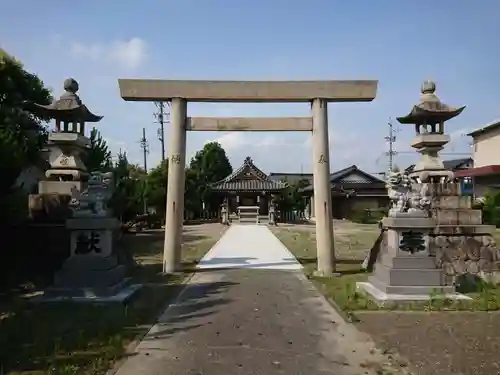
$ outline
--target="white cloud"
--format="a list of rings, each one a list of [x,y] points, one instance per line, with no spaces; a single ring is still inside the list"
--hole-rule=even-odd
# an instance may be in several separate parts
[[[248,145],[248,140],[243,133],[237,132],[232,132],[221,136],[214,140],[213,141],[218,142],[224,149],[228,150],[232,150],[237,149],[243,146]],[[207,140],[206,144],[207,143],[212,141],[211,140]]]
[[[126,41],[115,41],[107,43],[94,43],[88,44],[77,42],[73,42],[71,45],[71,54],[75,57],[93,60],[94,61],[102,61],[118,66],[127,70],[134,70],[136,69],[145,62],[148,56],[147,49],[147,45],[145,41],[136,37]]]

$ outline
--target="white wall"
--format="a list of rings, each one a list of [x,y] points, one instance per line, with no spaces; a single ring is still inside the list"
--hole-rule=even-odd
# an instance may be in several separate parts
[[[473,152],[474,166],[475,168],[490,165],[500,165],[500,127],[484,134],[482,134],[476,137],[473,142]]]

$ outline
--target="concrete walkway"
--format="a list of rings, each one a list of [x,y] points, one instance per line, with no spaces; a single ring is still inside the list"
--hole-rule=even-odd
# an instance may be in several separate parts
[[[290,252],[269,229],[266,225],[232,225],[225,233],[216,245],[209,251],[199,263],[197,268],[202,269],[239,268],[260,269],[291,270],[301,270],[302,266]]]
[[[385,358],[374,347],[370,339],[356,330],[352,325],[345,323],[302,272],[283,272],[299,268],[291,255],[265,226],[232,226],[208,254],[199,270],[190,280],[175,302],[166,309],[157,323],[119,369],[116,375],[278,375],[346,375],[377,374],[374,366]],[[226,267],[243,267],[235,270]],[[211,266],[225,268],[215,270]]]

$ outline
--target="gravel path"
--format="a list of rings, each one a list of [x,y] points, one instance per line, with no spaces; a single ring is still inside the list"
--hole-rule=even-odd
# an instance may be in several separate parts
[[[171,305],[137,348],[136,355],[129,357],[119,370],[117,375],[152,375],[156,374],[175,375],[271,375],[275,374],[294,375],[346,375],[377,374],[376,370],[385,357],[373,348],[373,344],[368,337],[360,333],[351,325],[345,323],[313,286],[300,272],[244,270],[206,271],[197,273],[191,280],[175,304]]]

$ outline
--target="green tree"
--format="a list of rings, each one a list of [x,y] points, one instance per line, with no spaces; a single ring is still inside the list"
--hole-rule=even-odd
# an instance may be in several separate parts
[[[233,172],[233,170],[225,151],[218,142],[211,142],[206,144],[201,150],[197,152],[190,162],[189,168],[190,172],[187,172],[186,185],[186,193],[189,200],[186,205],[192,207],[201,207],[201,202],[205,202],[207,209],[214,210],[218,209],[218,203],[214,199],[209,185],[221,180]]]
[[[24,110],[25,102],[31,102],[41,104],[48,104],[52,101],[51,93],[37,76],[26,71],[21,63],[0,48],[0,171],[1,175],[0,182],[0,216],[4,216],[8,209],[9,195],[13,193],[12,188],[22,170],[35,162],[39,156],[39,152],[45,141],[47,134],[44,122],[48,120]]]
[[[307,179],[303,179],[291,184],[290,185],[286,179],[281,181],[287,185],[280,193],[277,197],[277,203],[281,211],[293,211],[291,210],[301,211],[305,210],[305,201],[302,194],[301,190],[305,187],[309,185],[309,181]]]
[[[147,179],[146,194],[148,201],[148,205],[155,208],[157,213],[161,215],[165,215],[166,201],[167,182],[168,176],[168,159],[164,160],[157,166],[148,172]]]
[[[125,222],[131,220],[138,214],[143,213],[143,208],[144,188],[146,176],[143,170],[129,163],[126,153],[118,153],[118,160],[113,168],[113,172],[115,181],[115,190],[109,204],[116,216]]]
[[[94,127],[91,131],[90,136],[90,149],[84,158],[84,163],[87,168],[89,172],[98,171],[104,172],[111,170],[113,166],[112,162],[111,153],[108,146],[106,141],[103,138],[98,130]]]
[[[496,227],[500,227],[500,190],[490,190],[485,196],[484,200],[482,203],[483,223],[491,225],[495,225]]]

